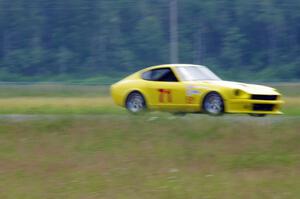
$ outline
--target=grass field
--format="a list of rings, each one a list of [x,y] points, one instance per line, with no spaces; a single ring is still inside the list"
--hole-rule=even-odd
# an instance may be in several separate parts
[[[114,105],[109,95],[109,86],[103,86],[73,85],[47,84],[39,84],[35,85],[26,85],[22,86],[18,85],[0,85],[0,114],[128,114],[123,109]],[[283,94],[283,98],[286,102],[283,107],[283,112],[287,115],[300,115],[300,84],[292,83],[288,84],[274,84],[272,85],[280,90]]]
[[[184,117],[175,117],[166,113],[150,113],[138,117],[128,115],[124,110],[114,106],[109,98],[107,87],[89,86],[46,85],[25,86],[5,85],[0,87],[0,199],[7,199],[120,199],[145,199],[149,198],[174,199],[200,198],[215,199],[264,199],[268,198],[281,199],[291,199],[300,198],[300,108],[300,84],[274,84],[284,95],[285,103],[284,108],[285,115],[262,118],[255,118],[244,115],[226,115],[222,117],[212,117],[204,115],[188,115]]]

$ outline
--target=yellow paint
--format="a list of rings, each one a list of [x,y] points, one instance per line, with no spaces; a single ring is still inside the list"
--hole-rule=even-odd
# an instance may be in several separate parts
[[[270,87],[251,84],[246,84],[237,82],[219,81],[212,80],[208,81],[181,81],[175,69],[176,64],[172,64],[168,65],[163,65],[150,67],[137,72],[116,83],[111,86],[111,94],[114,101],[117,105],[124,107],[127,97],[131,92],[136,91],[140,92],[144,97],[146,101],[147,107],[150,110],[174,111],[191,112],[202,112],[202,103],[206,95],[210,92],[217,92],[222,96],[224,103],[226,113],[246,113],[269,114],[281,114],[280,109],[282,103],[281,94],[274,89]],[[179,82],[168,82],[143,80],[141,76],[143,72],[153,69],[162,68],[166,67],[171,68],[174,73],[179,80]],[[274,104],[275,108],[271,111],[252,111],[253,104]],[[259,95],[277,95],[279,96],[277,100],[252,100],[250,96],[254,94]],[[161,94],[160,89],[170,91],[171,95],[171,100],[168,100],[168,94],[164,93],[163,100],[161,100]]]

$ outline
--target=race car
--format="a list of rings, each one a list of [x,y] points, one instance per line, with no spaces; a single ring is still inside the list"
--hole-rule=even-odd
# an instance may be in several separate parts
[[[149,110],[154,110],[167,111],[175,113],[207,113],[211,115],[220,115],[224,113],[246,113],[255,116],[264,116],[267,114],[283,114],[280,110],[282,104],[281,95],[276,89],[269,87],[260,85],[250,84],[228,81],[222,81],[219,77],[206,67],[201,65],[181,64],[168,64],[166,65],[152,66],[139,71],[127,77],[111,86],[111,94],[114,101],[117,105],[124,107],[131,113],[140,113]]]

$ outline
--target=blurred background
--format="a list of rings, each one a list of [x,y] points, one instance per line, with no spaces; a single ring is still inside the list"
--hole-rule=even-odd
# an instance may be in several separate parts
[[[296,81],[300,79],[300,11],[300,0],[253,0],[249,1],[239,0],[123,0],[50,0],[0,0],[0,81],[44,81],[85,80],[109,83],[114,81],[133,71],[149,66],[173,62],[203,64],[208,66],[223,78],[250,81]]]
[[[108,0],[0,0],[0,199],[171,199],[300,199],[300,130],[300,0]],[[139,116],[132,116],[112,102],[108,85],[139,69],[152,65],[178,62],[207,65],[223,79],[247,82],[262,82],[279,90],[284,97],[283,115],[257,118],[246,115],[225,115],[221,117],[213,117],[203,114],[189,114],[184,117],[174,116],[168,113],[152,112]]]

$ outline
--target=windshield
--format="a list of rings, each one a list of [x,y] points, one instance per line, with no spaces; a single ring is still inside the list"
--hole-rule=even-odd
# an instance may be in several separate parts
[[[220,78],[207,68],[203,66],[178,66],[177,68],[176,66],[176,71],[177,71],[182,81],[194,81],[211,80],[221,80]]]

